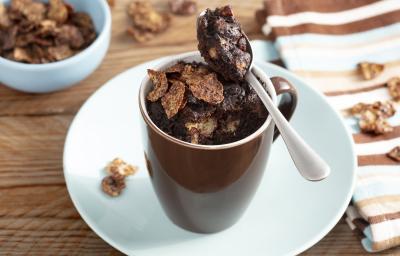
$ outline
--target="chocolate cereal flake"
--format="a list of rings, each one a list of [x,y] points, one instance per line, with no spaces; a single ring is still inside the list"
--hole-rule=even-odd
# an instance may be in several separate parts
[[[168,81],[165,72],[162,72],[149,69],[148,74],[150,79],[153,83],[154,89],[147,95],[147,99],[150,101],[154,102],[156,101],[165,95],[168,89]]]
[[[182,73],[185,69],[185,64],[180,62],[176,64],[169,67],[165,70],[165,73]]]
[[[396,147],[392,149],[388,154],[387,152],[387,156],[394,160],[398,162],[400,162],[400,146],[396,146]]]
[[[13,55],[13,59],[20,62],[24,62],[28,63],[32,62],[32,57],[28,51],[23,48],[17,48],[19,47],[15,48],[14,47]]]
[[[103,191],[107,194],[112,197],[116,197],[120,195],[125,187],[126,187],[125,180],[123,179],[119,179],[114,176],[108,176],[104,178],[103,179],[101,185]]]
[[[21,14],[30,22],[37,23],[41,21],[45,18],[46,11],[46,7],[44,3],[38,1],[30,0],[12,0],[11,3],[11,10]]]
[[[161,12],[156,11],[153,6],[149,2],[145,1],[133,1],[128,7],[128,14],[132,22],[132,26],[126,31],[137,41],[140,42],[144,42],[154,37],[155,35],[164,31],[169,27],[170,23],[170,17],[167,13]]]
[[[190,78],[186,80],[190,90],[196,98],[200,99],[211,104],[217,104],[221,103],[224,99],[223,90],[223,85],[218,79],[215,73],[211,73],[204,76],[195,76]]]
[[[47,15],[48,19],[52,20],[58,23],[62,24],[66,22],[68,18],[69,13],[67,7],[62,0],[49,0],[49,7],[47,13]]]
[[[170,119],[174,116],[175,116],[185,103],[185,98],[184,100],[185,92],[186,88],[184,83],[180,81],[176,80],[172,80],[171,82],[172,84],[168,92],[165,94],[161,100],[161,103],[164,109],[168,119]]]
[[[389,94],[391,95],[392,99],[396,101],[400,101],[400,77],[392,77],[387,83],[388,88],[389,90]]]
[[[81,32],[76,26],[68,25],[62,25],[58,30],[56,41],[57,44],[66,44],[70,46],[71,48],[75,49],[79,49],[84,46],[85,42],[85,40]]]
[[[197,12],[197,5],[196,1],[190,0],[171,0],[168,2],[171,12],[178,15],[191,15]]]
[[[7,10],[4,4],[0,3],[0,28],[8,28],[11,24],[11,22],[7,13]]]
[[[358,64],[358,70],[365,80],[371,80],[375,78],[380,75],[383,71],[384,70],[384,66],[385,65],[376,63],[368,62],[362,62]]]

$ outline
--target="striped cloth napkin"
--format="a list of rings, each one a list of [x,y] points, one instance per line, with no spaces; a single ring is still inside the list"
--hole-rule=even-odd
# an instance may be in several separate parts
[[[385,83],[391,78],[400,75],[400,0],[326,0],[322,1],[288,0],[265,0],[263,10],[258,11],[256,17],[262,24],[262,30],[269,38],[273,38],[273,44],[286,68],[300,76],[310,85],[324,92],[333,106],[342,112],[360,102],[369,103],[392,100]],[[392,132],[381,135],[371,135],[360,132],[357,119],[351,116],[345,115],[349,130],[353,135],[356,153],[358,157],[357,183],[351,204],[346,212],[346,220],[352,229],[361,231],[363,247],[369,252],[379,251],[400,245],[400,163],[387,157],[386,153],[400,144],[400,106],[396,104],[397,113],[387,121],[395,128]],[[363,61],[367,61],[385,64],[385,69],[376,79],[364,80],[357,71],[357,64]]]

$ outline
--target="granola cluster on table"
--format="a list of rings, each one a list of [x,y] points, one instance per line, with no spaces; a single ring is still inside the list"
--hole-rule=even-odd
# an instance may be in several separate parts
[[[392,99],[384,102],[380,101],[369,104],[365,103],[358,103],[348,110],[348,113],[358,119],[358,124],[361,132],[369,134],[373,136],[382,135],[388,133],[393,132],[394,128],[387,119],[395,115],[396,111],[395,105],[400,102],[400,77],[393,77],[386,82],[386,85],[388,92]],[[358,64],[358,71],[361,77],[365,80],[372,80],[378,77],[384,72],[385,68],[384,64],[369,62],[362,62]],[[400,162],[400,146],[397,146],[387,153],[387,156],[393,160]]]
[[[32,64],[38,64],[54,62],[66,59],[78,53],[88,47],[97,37],[96,32],[91,17],[86,13],[74,11],[72,6],[60,0],[51,0],[47,3],[35,0],[11,0],[10,4],[6,6],[0,3],[0,56],[14,61]]]

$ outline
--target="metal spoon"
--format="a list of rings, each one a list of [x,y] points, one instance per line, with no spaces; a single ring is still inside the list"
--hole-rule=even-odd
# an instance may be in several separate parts
[[[249,40],[245,34],[248,47],[248,50],[251,56],[251,63],[246,75],[246,79],[256,92],[264,104],[276,125],[285,143],[291,157],[300,174],[309,181],[319,181],[324,179],[330,175],[330,167],[300,136],[293,128],[274,104],[262,85],[257,78],[258,77],[271,87],[273,87],[272,80],[262,72],[257,72],[257,69],[253,69],[253,52]]]
[[[257,78],[256,75],[263,81],[273,88],[272,80],[262,72],[257,72],[257,69],[253,69],[253,52],[249,40],[245,34],[243,33],[247,43],[247,49],[251,56],[251,62],[247,71],[245,78],[254,89],[262,101],[276,125],[285,143],[291,157],[300,174],[306,179],[312,181],[319,181],[324,179],[330,175],[330,167],[300,136],[292,127],[279,110],[274,104],[262,85]],[[205,14],[203,11],[199,16],[198,19]]]

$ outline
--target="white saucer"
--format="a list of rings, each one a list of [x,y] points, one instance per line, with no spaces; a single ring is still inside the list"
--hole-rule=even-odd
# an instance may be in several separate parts
[[[339,220],[350,200],[354,186],[356,162],[351,139],[339,115],[328,104],[325,98],[289,72],[272,64],[259,63],[270,76],[284,76],[295,85],[299,92],[299,106],[294,116],[292,123],[298,131],[322,156],[330,164],[332,171],[331,176],[322,182],[314,183],[305,181],[296,170],[280,138],[273,147],[268,167],[256,196],[242,219],[230,229],[214,235],[200,235],[188,232],[174,226],[164,214],[153,191],[145,166],[139,128],[138,91],[140,83],[148,68],[155,66],[161,60],[155,60],[133,68],[115,77],[95,93],[80,110],[71,126],[66,140],[64,152],[64,172],[67,185],[71,198],[82,217],[95,232],[112,246],[129,255],[144,256],[195,256],[292,255],[300,253],[313,245],[329,232]],[[128,179],[127,188],[120,197],[111,198],[101,192],[100,185],[101,180],[105,175],[103,169],[106,163],[118,156],[140,167],[139,173]]]

